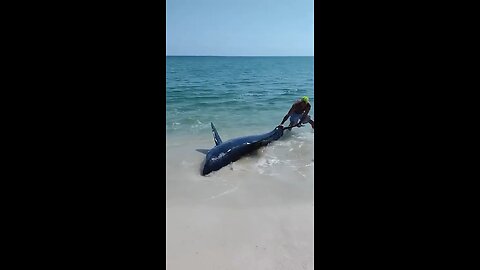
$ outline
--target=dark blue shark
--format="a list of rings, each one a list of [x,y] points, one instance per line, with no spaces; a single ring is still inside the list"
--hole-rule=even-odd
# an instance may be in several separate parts
[[[223,143],[213,123],[211,123],[212,132],[216,146],[206,152],[206,158],[201,175],[206,175],[213,171],[216,171],[229,164],[239,159],[243,156],[252,152],[278,139],[283,136],[283,130],[286,129],[282,126],[278,126],[270,132],[264,134],[241,137],[229,140]],[[198,149],[196,150],[202,152],[202,151]]]

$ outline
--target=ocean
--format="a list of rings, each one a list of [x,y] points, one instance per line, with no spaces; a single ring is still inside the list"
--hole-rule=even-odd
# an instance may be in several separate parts
[[[205,155],[195,149],[211,149],[214,143],[210,125],[212,121],[223,141],[242,136],[263,134],[271,131],[279,124],[294,102],[304,95],[309,96],[312,106],[310,114],[314,121],[314,57],[208,57],[166,56],[166,78],[167,214],[167,269],[313,269],[313,217],[314,131],[309,124],[285,132],[280,139],[237,161],[215,172],[201,177],[200,172]]]
[[[167,120],[166,125],[167,135],[188,134],[193,135],[208,134],[210,127],[210,121],[214,123],[218,130],[229,131],[265,132],[271,130],[279,124],[293,102],[302,96],[309,96],[310,102],[314,103],[313,69],[314,65],[313,57],[174,57],[167,57],[166,66],[166,90]],[[310,111],[313,119],[314,105]]]

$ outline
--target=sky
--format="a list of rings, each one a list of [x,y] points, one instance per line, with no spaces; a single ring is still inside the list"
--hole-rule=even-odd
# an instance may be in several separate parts
[[[166,55],[255,56],[313,56],[313,29],[314,17],[313,0],[166,0],[166,7],[166,51]]]

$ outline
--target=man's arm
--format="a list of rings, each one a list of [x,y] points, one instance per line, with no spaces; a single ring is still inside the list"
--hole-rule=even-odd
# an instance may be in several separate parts
[[[311,106],[308,102],[307,107],[302,115],[300,122],[302,122],[304,119],[308,114],[310,110]]]
[[[288,118],[293,110],[294,106],[293,104],[290,109],[283,119],[280,125],[284,125],[283,124]]]

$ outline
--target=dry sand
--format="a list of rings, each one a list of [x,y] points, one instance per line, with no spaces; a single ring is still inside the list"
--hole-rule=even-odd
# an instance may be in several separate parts
[[[273,269],[313,269],[313,169],[314,165],[313,150],[313,132],[309,127],[295,130],[285,134],[282,138],[257,152],[205,177],[200,175],[200,169],[205,155],[196,151],[197,148],[213,148],[212,135],[204,136],[167,138],[167,270],[201,269],[260,269],[264,270]]]

